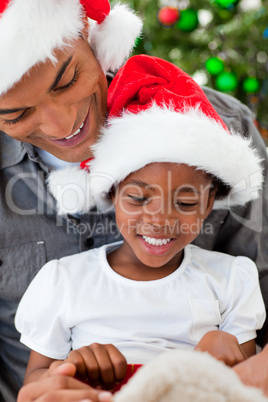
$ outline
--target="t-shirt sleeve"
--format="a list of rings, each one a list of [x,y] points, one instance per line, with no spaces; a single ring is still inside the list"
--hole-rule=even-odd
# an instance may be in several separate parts
[[[222,321],[219,329],[231,333],[236,336],[240,344],[244,343],[256,337],[256,330],[261,328],[264,322],[266,316],[264,303],[262,297],[259,283],[257,267],[253,261],[246,257],[236,257],[234,261],[233,273],[230,276],[227,293],[228,297],[228,303],[225,309],[222,313]]]
[[[19,304],[15,318],[15,325],[17,329],[21,334],[21,342],[31,349],[43,355],[53,359],[66,359],[71,348],[71,332],[66,321],[66,312],[68,308],[68,284],[63,272],[60,268],[58,260],[52,260],[45,265],[38,273],[27,289]]]

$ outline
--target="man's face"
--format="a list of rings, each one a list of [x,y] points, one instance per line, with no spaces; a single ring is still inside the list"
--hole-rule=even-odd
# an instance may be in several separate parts
[[[91,154],[89,147],[96,141],[100,126],[104,123],[107,103],[107,83],[106,78],[99,64],[95,58],[86,40],[81,37],[74,42],[73,46],[68,47],[64,50],[56,51],[55,55],[58,61],[55,65],[50,61],[36,65],[16,84],[5,94],[0,97],[0,129],[14,139],[34,145],[47,151],[59,158],[71,162],[78,162],[89,158]]]

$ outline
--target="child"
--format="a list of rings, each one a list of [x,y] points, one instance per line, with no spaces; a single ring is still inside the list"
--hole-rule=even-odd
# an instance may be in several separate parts
[[[134,56],[120,70],[110,86],[108,100],[109,118],[102,136],[94,148],[94,159],[84,164],[90,171],[74,168],[53,174],[50,180],[50,187],[59,200],[61,212],[84,212],[97,205],[101,210],[114,205],[118,227],[123,237],[122,241],[47,263],[37,275],[22,299],[16,315],[16,326],[22,335],[20,340],[33,350],[26,373],[26,382],[33,381],[45,372],[55,360],[65,360],[75,364],[77,377],[95,386],[99,384],[109,389],[124,377],[127,364],[145,364],[162,351],[178,348],[195,348],[207,332],[221,330],[237,338],[241,355],[238,360],[255,353],[256,330],[263,326],[265,311],[258,282],[257,270],[253,262],[245,257],[234,257],[204,250],[190,244],[202,229],[203,221],[214,207],[240,205],[257,198],[262,182],[262,177],[259,158],[250,147],[250,141],[234,133],[230,133],[197,84],[177,67],[165,61],[147,56]],[[70,187],[73,196],[79,194],[78,205],[73,206],[77,199],[70,197]]]

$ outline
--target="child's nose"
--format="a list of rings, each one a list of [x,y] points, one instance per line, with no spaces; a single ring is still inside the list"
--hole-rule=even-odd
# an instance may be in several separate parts
[[[144,206],[144,212],[143,219],[145,223],[153,225],[160,228],[163,226],[170,226],[175,219],[172,214],[172,210],[167,202],[164,203],[160,201],[162,200],[156,200]]]

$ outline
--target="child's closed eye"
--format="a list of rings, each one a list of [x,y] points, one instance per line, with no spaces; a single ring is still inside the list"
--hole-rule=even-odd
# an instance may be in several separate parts
[[[199,203],[195,202],[187,202],[177,201],[176,204],[177,205],[180,207],[185,208],[190,208],[194,207]]]
[[[130,200],[135,202],[136,203],[144,203],[148,201],[148,197],[146,197],[138,195],[133,195],[129,194],[128,197]]]

